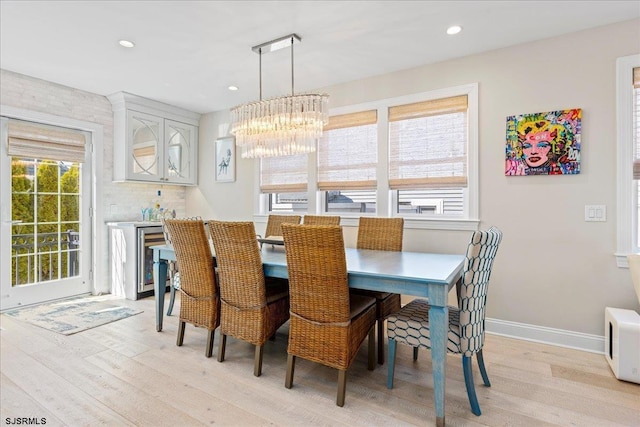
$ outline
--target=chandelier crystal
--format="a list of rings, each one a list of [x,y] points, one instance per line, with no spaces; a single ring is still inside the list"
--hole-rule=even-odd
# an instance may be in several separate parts
[[[262,100],[261,61],[260,59],[260,100],[238,106],[231,110],[231,124],[230,133],[235,135],[236,143],[241,149],[241,157],[246,158],[255,158],[285,156],[308,153],[315,151],[317,141],[322,135],[324,125],[328,122],[328,94],[295,94],[293,88],[293,43],[302,41],[298,36],[294,34],[251,48],[262,56],[262,52],[268,52],[291,45],[292,85],[292,95]]]

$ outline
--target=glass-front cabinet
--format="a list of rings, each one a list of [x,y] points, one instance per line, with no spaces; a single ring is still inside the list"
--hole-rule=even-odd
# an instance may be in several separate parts
[[[114,112],[114,181],[155,182],[166,184],[189,185],[197,185],[197,171],[196,166],[197,154],[199,114],[191,112],[126,93],[120,93],[109,96]]]
[[[195,166],[196,158],[195,156],[196,148],[193,143],[196,141],[195,127],[190,125],[170,120],[165,120],[164,124],[165,128],[165,143],[166,149],[164,163],[164,173],[167,180],[174,182],[189,184],[195,175]]]
[[[164,144],[162,131],[163,120],[162,118],[146,114],[131,110],[127,112],[128,127],[127,158],[130,164],[128,168],[130,172],[129,179],[150,180],[158,180],[162,181],[162,170],[161,166],[163,162],[162,156],[163,152],[162,148]]]

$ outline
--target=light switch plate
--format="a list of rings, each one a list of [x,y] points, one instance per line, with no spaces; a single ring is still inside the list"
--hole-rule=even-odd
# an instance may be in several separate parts
[[[606,205],[585,205],[585,221],[590,222],[606,222]]]

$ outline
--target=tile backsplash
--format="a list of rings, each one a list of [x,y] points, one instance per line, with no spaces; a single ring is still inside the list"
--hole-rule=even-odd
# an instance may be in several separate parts
[[[176,211],[176,217],[182,217],[186,216],[185,207],[185,196],[186,192],[185,187],[168,185],[147,184],[137,183],[115,183],[104,191],[104,222],[125,221],[142,221],[142,208],[153,208],[157,200],[163,208]],[[159,189],[161,196],[157,195]]]

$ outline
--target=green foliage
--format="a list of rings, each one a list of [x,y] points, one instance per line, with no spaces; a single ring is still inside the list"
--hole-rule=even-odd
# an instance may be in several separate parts
[[[39,271],[34,273],[33,268],[36,262],[36,256],[14,258],[12,264],[12,283],[17,284],[33,283],[42,280],[57,279],[59,275],[58,259],[61,259],[61,277],[67,277],[67,269],[68,257],[66,253],[62,255],[57,251],[69,249],[64,245],[59,245],[57,232],[63,233],[70,229],[78,231],[80,216],[80,166],[75,162],[62,176],[59,162],[47,160],[33,163],[36,169],[35,174],[36,191],[34,193],[34,179],[28,176],[28,168],[30,163],[20,159],[12,158],[12,220],[21,220],[22,224],[12,226],[13,235],[34,233],[34,226],[37,235],[36,240],[39,244],[39,249],[30,237],[21,242],[14,239],[14,244],[26,243],[19,248],[12,250],[12,255],[41,252]],[[31,274],[29,274],[28,264],[31,264]],[[46,233],[57,233],[47,237]]]
[[[27,176],[27,164],[21,160],[14,158],[11,163],[12,169],[12,220],[21,220],[24,224],[32,223],[34,219],[34,205],[33,186],[32,182]],[[18,271],[18,283],[25,283],[28,279],[29,260],[25,257],[16,258],[12,257],[12,282],[16,280],[16,268]],[[27,225],[17,224],[12,227],[12,235],[33,233],[33,225]],[[23,246],[24,240],[16,242],[20,245],[17,249],[12,247],[12,255],[21,254],[32,252],[32,248]],[[33,262],[33,256],[30,261]]]
[[[61,216],[60,220],[64,222],[69,221],[79,221],[79,205],[80,201],[79,194],[79,168],[78,164],[74,164],[61,176],[61,193],[62,193],[60,206],[61,210]]]
[[[33,222],[33,216],[34,212],[33,207],[33,187],[32,182],[27,176],[27,168],[25,162],[18,160],[12,160],[12,220],[21,220],[26,223]]]

